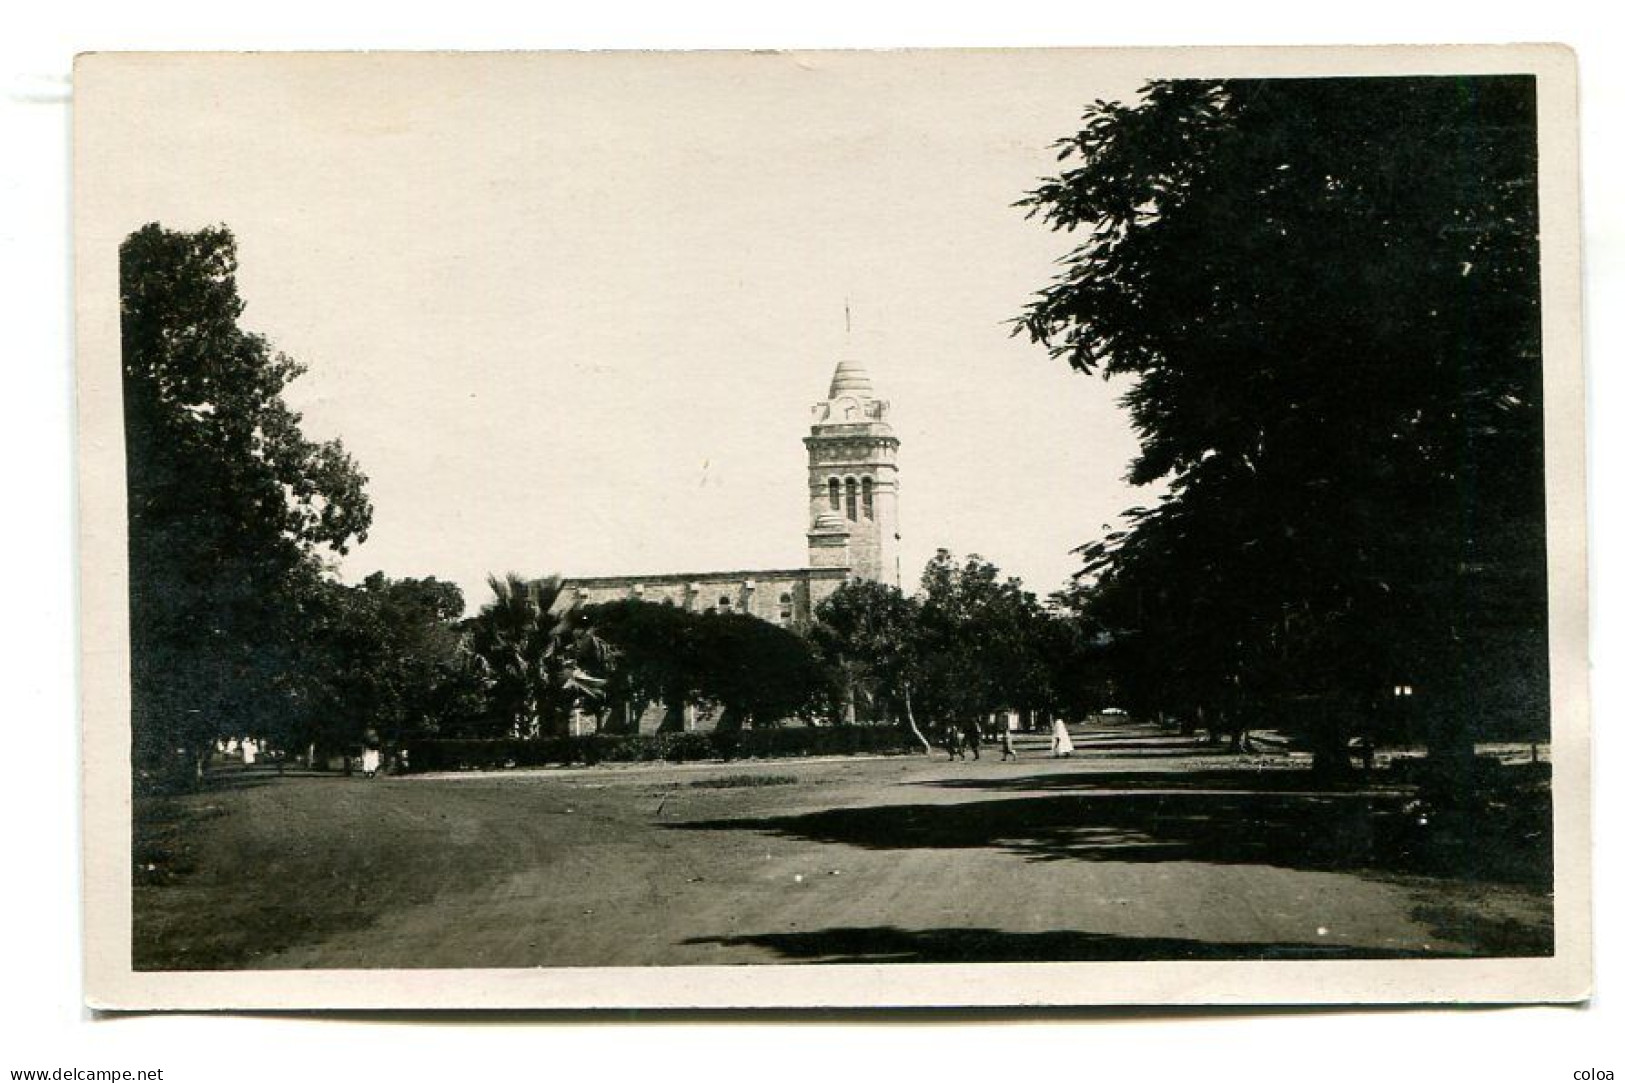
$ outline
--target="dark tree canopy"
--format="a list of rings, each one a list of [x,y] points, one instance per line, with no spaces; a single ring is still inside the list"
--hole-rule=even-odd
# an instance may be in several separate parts
[[[813,636],[827,662],[842,673],[850,693],[869,700],[884,715],[899,717],[907,703],[927,726],[981,719],[998,709],[1049,710],[1065,707],[1080,711],[1096,704],[1086,700],[1084,641],[1076,624],[1044,606],[1014,578],[1002,577],[997,566],[975,554],[962,561],[940,549],[924,569],[919,594],[909,598],[893,587],[862,581],[846,584],[819,605]]]
[[[1036,709],[1054,705],[1050,667],[1056,661],[1046,649],[1055,645],[1045,634],[1051,617],[1017,578],[1003,578],[995,565],[973,553],[962,564],[945,550],[938,550],[922,571],[918,655],[922,678],[922,703],[929,717],[962,721],[980,718],[1000,708]]]
[[[720,705],[724,713],[719,721],[720,728],[737,728],[743,725],[770,726],[794,716],[807,717],[824,707],[825,676],[806,639],[792,631],[747,614],[705,612],[696,617],[693,633],[699,660],[699,696]]]
[[[580,616],[611,649],[604,707],[607,730],[626,728],[627,709],[635,720],[650,703],[664,702],[668,714],[663,729],[682,729],[682,711],[687,704],[721,708],[720,727],[769,726],[791,717],[811,717],[827,707],[827,679],[811,646],[801,635],[750,615],[692,611],[630,598],[587,607]]]
[[[432,578],[392,580],[376,572],[353,588],[329,579],[314,580],[300,610],[302,634],[295,670],[302,695],[282,726],[265,734],[294,749],[310,744],[329,753],[345,753],[361,745],[364,735],[372,733],[391,747],[410,735],[434,734],[455,728],[466,714],[479,710],[478,690],[471,680],[459,624],[465,601],[457,585]]]
[[[365,538],[372,514],[362,476],[339,442],[314,442],[301,435],[300,418],[280,397],[302,367],[238,324],[244,306],[236,288],[236,242],[223,227],[182,234],[150,224],[130,236],[120,248],[121,316],[128,501],[133,728],[137,762],[155,762],[183,748],[196,754],[222,735],[261,733],[282,721],[289,711],[290,667],[300,639],[300,592],[307,589],[321,559]]]
[[[849,705],[853,716],[904,717],[906,696],[919,682],[919,602],[903,594],[899,588],[872,581],[858,580],[846,583],[818,604],[811,632],[813,641],[838,683],[843,709],[836,713],[844,720]]]
[[[1129,514],[1130,528],[1084,548],[1091,613],[1112,630],[1120,678],[1141,709],[1282,711],[1339,739],[1347,717],[1370,714],[1384,687],[1401,681],[1426,691],[1442,744],[1513,718],[1544,728],[1546,689],[1539,275],[1534,79],[1522,76],[1154,82],[1131,104],[1097,103],[1060,147],[1064,169],[1024,201],[1034,216],[1082,239],[1021,321],[1033,339],[1082,372],[1129,380],[1123,397],[1142,445],[1128,478],[1167,486],[1162,501]]]
[[[648,706],[659,701],[667,708],[662,730],[682,730],[684,706],[700,699],[703,680],[693,613],[671,605],[650,603],[633,598],[587,606],[583,617],[615,650],[615,662],[608,674],[603,718],[606,731],[630,730]]]

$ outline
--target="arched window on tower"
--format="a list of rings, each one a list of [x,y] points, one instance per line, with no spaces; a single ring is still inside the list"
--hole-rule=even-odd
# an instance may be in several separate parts
[[[831,510],[839,511],[841,502],[841,484],[838,478],[832,477],[828,479],[829,503]]]
[[[784,592],[779,595],[779,623],[785,625],[790,624],[793,618],[793,598],[790,593]]]
[[[721,613],[726,614],[732,612],[732,604],[730,596],[726,595],[722,595],[719,600],[718,606]]]
[[[849,520],[856,521],[858,517],[857,504],[857,484],[854,478],[848,477],[845,482],[846,490],[846,515]]]
[[[874,516],[873,480],[867,476],[862,479],[862,503],[864,518],[873,520]]]

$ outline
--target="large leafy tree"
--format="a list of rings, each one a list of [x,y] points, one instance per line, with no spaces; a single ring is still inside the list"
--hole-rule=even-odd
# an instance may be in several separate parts
[[[978,719],[999,708],[1042,709],[1062,705],[1058,688],[1080,689],[1081,640],[1071,625],[1024,590],[1019,579],[1002,577],[997,566],[973,554],[962,562],[940,549],[924,569],[919,595],[908,598],[895,588],[864,582],[847,583],[819,605],[813,635],[822,654],[837,671],[850,698],[871,700],[884,714],[929,727]]]
[[[221,735],[265,733],[292,709],[293,665],[302,631],[300,598],[318,575],[320,561],[365,538],[372,514],[361,474],[340,443],[308,440],[281,394],[304,369],[238,324],[245,305],[236,286],[236,246],[230,231],[219,227],[186,234],[149,224],[128,237],[120,249],[121,322],[128,509],[133,753],[138,766],[149,770],[184,750],[198,763]]]
[[[608,673],[601,713],[606,732],[632,730],[648,705],[661,702],[666,710],[660,728],[662,732],[682,730],[685,707],[700,698],[703,678],[695,627],[696,615],[669,604],[654,604],[635,599],[624,599],[586,607],[584,618],[600,637],[614,648],[614,662]]]
[[[474,691],[467,679],[469,655],[459,627],[466,601],[458,585],[433,577],[392,580],[376,572],[358,587],[375,608],[380,635],[377,650],[380,702],[375,725],[386,739],[394,741],[411,734],[435,734],[454,726],[474,708]]]
[[[1053,617],[1015,577],[1002,577],[997,566],[973,553],[962,562],[945,550],[938,550],[923,571],[919,604],[920,622],[916,649],[920,674],[920,700],[929,716],[940,721],[976,719],[1000,708],[1037,709],[1055,705],[1052,666],[1062,661],[1051,654],[1059,642],[1050,626]]]
[[[807,641],[796,633],[747,614],[688,611],[671,605],[627,599],[587,607],[581,617],[611,650],[603,705],[607,731],[625,729],[654,701],[665,703],[662,731],[682,730],[684,710],[690,704],[721,708],[720,729],[773,725],[789,717],[811,717],[825,706],[828,685],[823,667]]]
[[[699,695],[721,706],[720,730],[769,726],[794,716],[808,717],[822,706],[827,688],[825,673],[806,639],[794,632],[747,614],[706,612],[695,616],[692,634],[699,666]]]
[[[1545,724],[1544,557],[1534,80],[1524,77],[1155,81],[1132,104],[1097,103],[1061,147],[1063,169],[1024,201],[1051,228],[1082,234],[1059,274],[1031,303],[1021,323],[1032,338],[1082,372],[1129,380],[1124,398],[1142,445],[1128,478],[1165,487],[1161,501],[1131,513],[1129,529],[1085,549],[1095,615],[1111,626],[1120,675],[1141,707],[1261,714],[1311,731],[1332,763],[1350,727],[1367,724],[1391,683],[1415,685],[1433,720],[1430,745],[1457,754],[1498,718]]]
[[[837,718],[855,718],[860,704],[881,717],[906,718],[912,706],[913,689],[920,679],[918,603],[894,586],[861,579],[846,583],[818,604],[810,635],[836,682],[841,702]]]
[[[919,604],[896,587],[866,580],[848,582],[818,604],[811,635],[833,681],[836,704],[835,716],[843,721],[855,719],[859,702],[864,700],[875,714],[905,723],[928,755],[931,747],[914,712],[915,693],[924,678]]]
[[[346,753],[370,733],[391,746],[410,736],[443,732],[479,709],[458,624],[465,604],[459,587],[433,578],[392,580],[376,572],[354,587],[325,578],[312,583],[304,608],[304,633],[298,655],[298,705],[285,717],[282,738],[291,747]]]

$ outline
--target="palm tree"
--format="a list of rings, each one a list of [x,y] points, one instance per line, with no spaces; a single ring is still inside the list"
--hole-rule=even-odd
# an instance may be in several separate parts
[[[526,738],[563,733],[572,708],[585,699],[599,697],[604,681],[590,672],[588,666],[602,671],[612,662],[612,651],[584,620],[579,608],[564,599],[562,581],[557,575],[533,581],[511,572],[504,576],[487,578],[495,599],[483,607],[472,622],[472,647],[475,663],[496,712],[508,722],[511,736]]]

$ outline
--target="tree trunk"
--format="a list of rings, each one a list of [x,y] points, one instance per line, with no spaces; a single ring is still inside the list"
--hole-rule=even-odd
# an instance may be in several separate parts
[[[905,683],[902,687],[905,715],[909,728],[914,737],[921,743],[923,751],[928,756],[932,753],[930,744],[918,727],[915,717],[912,710],[911,697],[909,686]]]
[[[1457,798],[1472,793],[1475,769],[1475,750],[1471,735],[1458,720],[1435,720],[1427,728],[1427,778],[1430,788]]]
[[[1312,731],[1313,760],[1311,769],[1315,773],[1329,777],[1344,777],[1353,774],[1348,738],[1350,730],[1348,712],[1345,704],[1329,696],[1318,708],[1318,717]]]
[[[743,727],[744,718],[741,712],[726,704],[721,707],[721,713],[716,723],[715,732],[720,733],[739,733]]]
[[[681,698],[667,700],[665,704],[665,712],[656,732],[661,734],[670,733],[680,733],[685,731],[685,706]]]

